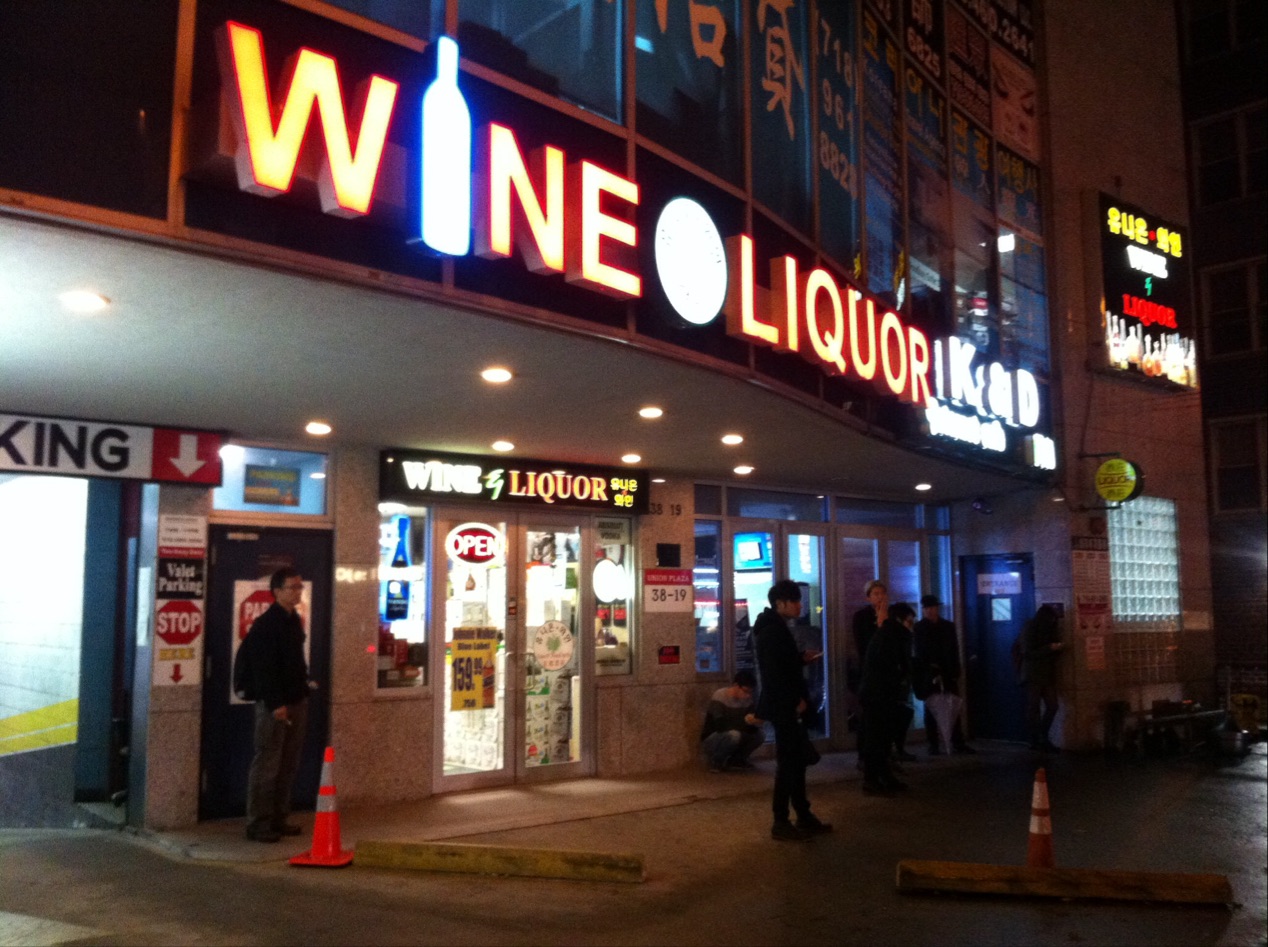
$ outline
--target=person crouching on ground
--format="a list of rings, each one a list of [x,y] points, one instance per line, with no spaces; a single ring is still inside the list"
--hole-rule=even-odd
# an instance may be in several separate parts
[[[748,758],[757,747],[761,746],[765,738],[761,728],[749,722],[755,710],[756,677],[751,670],[742,669],[737,671],[730,686],[718,689],[714,694],[706,710],[701,736],[701,744],[710,772],[721,772],[728,769],[752,769],[753,765]]]
[[[760,683],[756,718],[772,723],[775,733],[777,763],[772,804],[773,815],[772,838],[781,841],[807,841],[814,835],[830,832],[832,827],[812,814],[806,791],[806,772],[811,746],[802,716],[808,707],[808,689],[803,669],[806,662],[821,658],[821,652],[800,652],[787,623],[801,613],[801,590],[795,582],[785,579],[776,582],[768,593],[769,606],[756,619],[753,628]],[[795,826],[789,819],[789,804],[798,816]]]

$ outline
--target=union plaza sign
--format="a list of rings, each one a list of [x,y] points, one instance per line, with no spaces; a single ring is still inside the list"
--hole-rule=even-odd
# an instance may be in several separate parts
[[[352,109],[346,104],[335,58],[304,47],[292,54],[279,87],[270,87],[262,33],[232,20],[216,31],[222,100],[238,188],[268,198],[289,192],[302,167],[300,151],[314,111],[320,121],[324,152],[314,164],[321,211],[348,219],[369,215],[382,184],[381,173],[393,119],[404,107],[421,109],[420,139],[406,160],[417,181],[417,206],[408,212],[414,243],[442,256],[506,259],[518,254],[529,272],[561,275],[566,281],[617,298],[640,298],[645,290],[636,252],[640,235],[632,220],[640,202],[640,185],[619,173],[548,144],[525,154],[513,128],[498,122],[474,123],[460,84],[457,43],[445,36],[437,40],[437,72],[418,103],[401,102],[401,82],[377,74],[360,84]],[[1030,372],[987,360],[973,345],[957,337],[933,339],[873,298],[820,267],[805,268],[791,255],[769,258],[770,291],[757,283],[758,252],[751,234],[721,234],[708,210],[695,201],[677,196],[659,211],[654,242],[655,276],[674,310],[688,325],[707,326],[724,314],[726,333],[747,342],[800,356],[829,376],[858,379],[922,412],[928,433],[990,451],[1006,451],[1010,428],[1026,436],[1026,463],[1040,467],[1056,466],[1054,444],[1037,430],[1043,413],[1038,383]]]

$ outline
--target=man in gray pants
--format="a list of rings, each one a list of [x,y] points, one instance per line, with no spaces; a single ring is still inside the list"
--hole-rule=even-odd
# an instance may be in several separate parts
[[[283,835],[299,835],[302,828],[288,822],[291,797],[307,722],[309,687],[304,649],[305,633],[297,609],[305,584],[296,569],[281,568],[272,575],[269,586],[275,601],[253,624],[242,646],[247,648],[256,694],[254,732],[254,756],[250,769],[247,805],[248,813],[247,838],[261,842],[278,842]]]

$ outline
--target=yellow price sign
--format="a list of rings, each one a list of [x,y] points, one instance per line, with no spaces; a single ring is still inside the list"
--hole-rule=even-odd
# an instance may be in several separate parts
[[[455,629],[450,647],[449,667],[451,686],[451,710],[479,710],[493,707],[495,699],[495,659],[497,644],[497,629],[491,628],[460,627]]]

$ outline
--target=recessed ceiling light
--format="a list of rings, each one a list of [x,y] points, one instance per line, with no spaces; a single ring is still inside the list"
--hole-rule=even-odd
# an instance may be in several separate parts
[[[663,416],[663,409],[655,406],[646,406],[638,410],[639,416],[646,419],[655,419]]]
[[[656,483],[660,484],[666,482],[666,478],[652,478],[652,483]]]
[[[513,374],[509,369],[499,366],[492,366],[481,371],[481,376],[485,381],[496,384],[500,384],[508,382],[513,378]]]
[[[310,478],[316,480],[324,480],[327,476],[325,472],[321,471],[316,471],[310,474]]]
[[[721,439],[722,443],[729,446],[734,446],[744,443],[744,438],[741,434],[724,434]]]
[[[219,451],[219,455],[222,461],[231,464],[241,462],[245,455],[245,447],[235,444],[224,444]]]
[[[932,489],[932,484],[924,482],[915,485],[915,490],[922,492],[928,491]]]
[[[332,427],[329,423],[318,420],[313,420],[306,425],[305,429],[308,434],[315,436],[324,436],[329,435],[332,431]]]
[[[636,464],[642,461],[641,455],[634,453],[627,453],[621,457],[622,462],[628,464]]]
[[[402,512],[407,508],[404,504],[393,502],[386,502],[378,504],[378,511],[382,514],[392,514]]]
[[[512,442],[505,440],[497,440],[491,444],[492,449],[499,452],[508,452],[514,450],[515,446]]]
[[[747,465],[739,465],[734,468],[734,473],[743,476],[753,473],[754,467]]]
[[[64,308],[71,312],[82,314],[88,314],[97,312],[107,307],[111,303],[108,298],[98,293],[88,290],[72,290],[61,293],[58,298]]]

